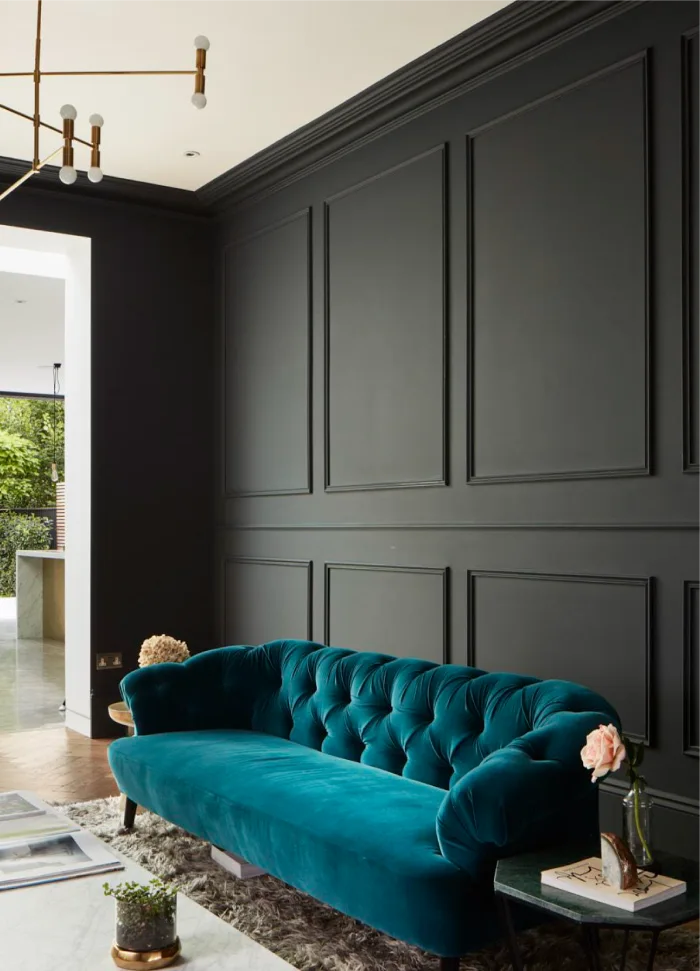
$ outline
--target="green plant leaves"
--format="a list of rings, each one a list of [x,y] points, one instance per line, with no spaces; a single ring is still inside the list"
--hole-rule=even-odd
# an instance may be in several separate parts
[[[50,520],[38,516],[0,511],[0,596],[15,596],[16,570],[15,555],[17,550],[26,549],[33,550],[50,548],[51,524]]]
[[[106,881],[103,885],[104,896],[113,896],[118,902],[126,903],[143,908],[151,917],[160,916],[171,917],[174,912],[177,888],[162,881],[158,878],[154,878],[145,885],[134,881],[126,881],[111,887]]]
[[[20,508],[45,507],[55,505],[55,486],[51,479],[51,464],[54,459],[54,400],[0,397],[0,508]],[[63,478],[64,457],[64,401],[55,401],[56,435],[55,452],[60,478]]]

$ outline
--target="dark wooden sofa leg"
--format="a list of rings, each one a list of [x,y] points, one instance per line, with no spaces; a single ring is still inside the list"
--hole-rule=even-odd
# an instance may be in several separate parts
[[[440,957],[440,971],[459,971],[460,959],[459,957]]]
[[[127,796],[125,798],[125,802],[123,816],[123,827],[126,829],[133,829],[137,807],[137,803],[132,800]]]

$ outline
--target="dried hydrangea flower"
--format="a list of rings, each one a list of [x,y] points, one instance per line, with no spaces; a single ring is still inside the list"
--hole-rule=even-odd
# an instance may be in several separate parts
[[[187,645],[184,641],[180,641],[168,635],[154,635],[144,641],[141,647],[138,662],[141,667],[153,664],[167,662],[181,662],[186,660],[190,655]]]

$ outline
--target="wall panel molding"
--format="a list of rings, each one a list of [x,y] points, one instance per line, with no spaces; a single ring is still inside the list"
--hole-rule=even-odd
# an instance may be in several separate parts
[[[650,242],[649,221],[650,201],[648,52],[645,50],[557,89],[548,94],[469,131],[466,136],[467,236],[467,400],[467,481],[471,484],[489,484],[648,476],[652,471],[650,371]],[[644,456],[637,465],[619,467],[612,465],[556,471],[527,471],[497,474],[481,474],[476,468],[475,443],[476,439],[475,374],[475,229],[474,220],[475,206],[474,161],[475,141],[481,135],[567,95],[579,91],[597,81],[611,77],[637,65],[641,66],[643,83],[644,225],[644,264],[645,272],[644,295]]]
[[[698,421],[697,410],[699,374],[697,357],[699,344],[697,292],[698,282],[698,259],[700,255],[697,251],[698,221],[697,168],[698,112],[697,85],[699,31],[696,29],[685,34],[681,39],[682,95],[682,156],[683,170],[681,203],[683,224],[682,231],[683,323],[683,471],[696,474],[700,468],[698,450]]]
[[[301,559],[290,559],[250,556],[236,556],[226,555],[222,558],[221,581],[221,612],[222,640],[225,640],[228,627],[227,602],[226,589],[227,571],[230,565],[243,565],[280,567],[284,568],[301,569],[306,571],[306,592],[307,596],[306,611],[306,640],[313,640],[313,561]]]
[[[612,532],[625,531],[634,532],[657,531],[698,531],[698,523],[688,522],[609,523],[593,522],[589,523],[575,522],[503,522],[499,523],[466,521],[445,522],[435,521],[413,522],[339,522],[309,522],[291,523],[287,522],[243,523],[222,524],[219,528],[228,531],[312,531],[316,530],[401,531],[454,531],[458,530],[543,531],[607,531]]]
[[[324,564],[324,643],[330,644],[331,610],[331,580],[333,572],[350,571],[365,571],[383,573],[435,576],[442,578],[442,588],[441,663],[454,663],[451,657],[450,636],[450,611],[451,607],[450,588],[450,571],[448,567],[398,566],[370,563],[330,561]],[[375,650],[381,653],[383,649],[381,645],[376,645]]]
[[[698,726],[700,715],[698,704],[698,678],[700,674],[700,657],[697,652],[700,635],[698,628],[700,605],[700,584],[696,581],[686,581],[684,585],[683,602],[683,642],[684,652],[683,675],[683,712],[684,734],[683,744],[685,755],[700,757],[700,732]]]
[[[673,793],[647,786],[647,791],[654,800],[655,804],[663,808],[686,813],[696,816],[700,816],[700,803],[697,799],[678,795]],[[599,783],[600,790],[622,798],[626,795],[630,788],[629,783],[608,777]]]
[[[222,432],[222,454],[224,458],[222,465],[222,486],[224,499],[264,496],[299,495],[312,493],[312,468],[313,378],[312,263],[312,248],[311,207],[306,207],[247,236],[232,241],[223,248],[222,369],[223,375],[222,414],[221,424]],[[306,394],[306,482],[300,485],[278,488],[247,490],[230,489],[228,485],[227,462],[228,449],[227,422],[227,358],[228,354],[227,323],[228,299],[227,288],[227,261],[230,254],[299,220],[304,220],[307,237],[307,332],[306,367],[307,371]]]
[[[324,277],[324,358],[323,381],[324,443],[324,486],[326,492],[345,492],[444,486],[448,484],[449,466],[449,381],[448,320],[449,294],[448,289],[448,266],[449,262],[447,228],[448,224],[447,201],[447,145],[443,143],[375,174],[327,198],[324,203],[323,221]],[[382,179],[393,175],[436,154],[441,155],[442,283],[442,367],[441,382],[442,446],[441,467],[438,475],[415,479],[354,483],[333,483],[331,472],[331,319],[331,204],[364,189]]]
[[[467,570],[467,652],[469,665],[479,667],[480,663],[477,659],[476,628],[477,611],[476,582],[479,578],[545,582],[593,584],[607,586],[629,586],[642,588],[644,595],[644,618],[645,640],[643,647],[644,653],[644,723],[640,731],[633,731],[626,727],[626,733],[634,740],[650,745],[653,737],[654,709],[652,692],[653,624],[653,577],[609,576],[594,574],[567,574],[515,571]],[[604,697],[605,692],[602,688],[600,692]]]

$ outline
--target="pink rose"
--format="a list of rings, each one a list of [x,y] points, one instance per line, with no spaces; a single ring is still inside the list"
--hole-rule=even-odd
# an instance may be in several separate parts
[[[593,770],[592,777],[592,782],[611,771],[616,772],[620,767],[627,754],[625,747],[615,726],[611,724],[607,726],[601,725],[587,736],[586,744],[581,751],[581,757],[584,767]]]

